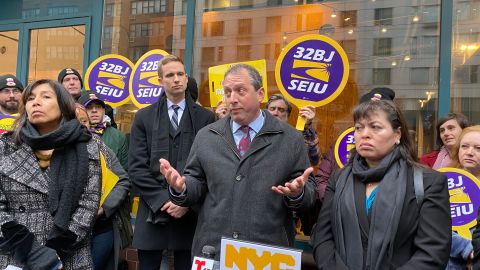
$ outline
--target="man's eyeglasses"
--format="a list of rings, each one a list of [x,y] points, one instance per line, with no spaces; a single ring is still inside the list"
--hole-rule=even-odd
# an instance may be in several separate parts
[[[13,94],[16,95],[21,93],[21,90],[17,88],[5,88],[1,90],[0,89],[0,94],[7,95]]]

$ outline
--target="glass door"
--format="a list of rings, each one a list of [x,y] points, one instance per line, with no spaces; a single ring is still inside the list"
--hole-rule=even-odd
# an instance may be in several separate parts
[[[86,26],[82,24],[78,25],[73,25],[62,27],[57,27],[34,29],[30,29],[30,36],[28,66],[28,83],[40,79],[52,79],[56,81],[59,71],[67,67],[71,67],[82,73],[84,65],[85,47],[85,32]]]
[[[16,74],[17,63],[19,46],[19,30],[12,30],[10,31],[0,31],[0,75],[5,74]]]

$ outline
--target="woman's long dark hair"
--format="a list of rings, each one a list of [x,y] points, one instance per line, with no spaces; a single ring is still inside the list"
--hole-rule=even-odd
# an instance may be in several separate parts
[[[28,120],[27,113],[25,107],[28,98],[31,94],[34,89],[39,86],[44,84],[48,84],[54,91],[57,97],[57,102],[59,106],[60,111],[64,120],[68,121],[76,118],[75,111],[75,102],[72,97],[69,93],[62,85],[55,81],[47,79],[40,79],[27,86],[22,95],[21,101],[19,109],[19,116],[14,123],[14,128],[12,137],[17,144],[21,144],[22,142],[20,132],[22,128]]]
[[[355,123],[362,119],[370,117],[374,113],[380,111],[385,113],[388,121],[394,130],[400,129],[401,137],[398,146],[402,157],[406,160],[409,165],[419,165],[418,161],[418,157],[413,145],[412,139],[411,139],[405,119],[402,113],[392,101],[386,100],[373,100],[371,101],[365,102],[358,105],[353,109],[353,118]],[[349,160],[349,162],[353,162],[353,157],[358,154],[355,149],[352,149],[352,156]]]

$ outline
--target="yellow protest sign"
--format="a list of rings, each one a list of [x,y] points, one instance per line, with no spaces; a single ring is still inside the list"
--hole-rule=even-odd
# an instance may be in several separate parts
[[[225,72],[233,65],[238,64],[247,64],[253,66],[259,72],[262,77],[263,88],[265,92],[264,100],[261,102],[266,103],[268,99],[267,90],[267,82],[266,75],[267,77],[266,67],[266,63],[265,59],[261,60],[258,60],[242,62],[231,63],[217,66],[210,67],[208,70],[209,78],[209,85],[210,101],[211,107],[215,107],[218,103],[218,102],[223,101],[224,92],[223,91],[223,81]]]

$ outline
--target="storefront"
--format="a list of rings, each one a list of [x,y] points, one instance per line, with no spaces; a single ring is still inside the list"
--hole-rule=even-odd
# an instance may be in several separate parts
[[[123,55],[134,62],[150,49],[161,49],[184,58],[188,73],[199,82],[200,102],[205,106],[210,107],[208,85],[208,67],[240,61],[263,59],[267,61],[268,94],[278,92],[274,76],[275,63],[283,47],[295,38],[306,34],[319,33],[328,35],[339,42],[347,52],[350,64],[350,77],[345,90],[333,103],[317,109],[317,119],[314,123],[320,137],[322,150],[326,150],[339,133],[352,125],[350,114],[359,97],[374,87],[387,86],[396,91],[396,102],[406,114],[411,132],[417,142],[419,155],[435,148],[434,127],[437,118],[451,111],[464,113],[474,122],[480,122],[479,106],[473,105],[480,100],[479,37],[480,1],[474,0],[406,0],[402,1],[384,0],[343,0],[329,1],[307,0],[207,0],[203,1],[185,0],[86,0],[82,1],[64,0],[18,0],[4,3],[0,12],[0,74],[13,73],[26,83],[41,78],[56,79],[59,70],[65,67],[73,67],[84,72],[91,61],[102,55],[112,53]],[[133,116],[137,109],[133,104],[127,104],[117,109],[116,119],[122,132],[128,133]],[[298,113],[295,109],[290,121],[295,121]]]

